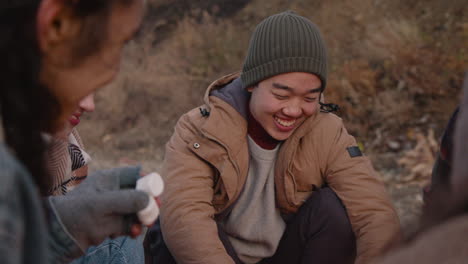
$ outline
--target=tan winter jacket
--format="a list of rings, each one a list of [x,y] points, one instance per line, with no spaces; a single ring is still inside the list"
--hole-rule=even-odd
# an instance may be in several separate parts
[[[166,146],[166,153],[162,175],[166,183],[166,188],[162,198],[161,221],[164,239],[178,263],[218,264],[233,263],[218,236],[216,220],[230,209],[241,193],[248,173],[249,159],[247,139],[247,120],[229,104],[221,99],[209,94],[236,79],[239,74],[231,74],[216,81],[207,89],[204,106],[192,110],[181,117],[175,128],[175,132]],[[352,158],[346,148],[357,145],[355,139],[347,133],[340,118],[330,113],[318,113],[304,122],[281,146],[275,168],[275,179],[277,206],[283,213],[295,213],[312,192],[315,186],[320,187],[326,183],[334,190],[344,203],[357,238],[357,263],[367,263],[369,259],[379,255],[389,241],[400,234],[399,220],[382,183],[378,178],[368,159],[362,156]],[[203,109],[208,111],[209,115],[201,113]]]

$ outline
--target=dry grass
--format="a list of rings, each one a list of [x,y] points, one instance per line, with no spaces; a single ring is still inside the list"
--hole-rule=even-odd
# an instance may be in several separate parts
[[[427,180],[435,152],[435,142],[458,101],[461,82],[468,63],[468,26],[466,18],[468,7],[465,0],[386,1],[380,0],[253,0],[237,13],[227,18],[218,15],[232,9],[216,3],[230,0],[205,0],[204,6],[212,6],[207,9],[191,8],[194,2],[183,0],[149,0],[150,6],[143,33],[127,47],[121,74],[117,81],[97,94],[97,111],[80,124],[80,130],[90,153],[94,159],[93,168],[103,168],[131,163],[140,163],[147,170],[159,169],[164,153],[164,145],[172,133],[174,126],[181,114],[202,103],[202,95],[207,85],[220,76],[240,69],[252,30],[258,22],[271,14],[291,9],[309,18],[319,26],[327,42],[330,61],[329,84],[326,91],[326,100],[339,104],[342,109],[339,114],[385,180],[403,224],[406,228],[411,226],[422,205],[420,184]]]
[[[337,103],[342,107],[341,115],[350,130],[366,148],[369,155],[389,152],[388,140],[400,142],[400,148],[391,151],[402,151],[411,149],[417,144],[415,140],[407,136],[407,132],[415,128],[425,131],[433,128],[437,137],[458,100],[459,87],[467,62],[467,52],[462,43],[467,43],[468,29],[465,21],[458,19],[466,8],[461,1],[456,0],[453,7],[435,4],[431,1],[420,4],[408,4],[404,1],[346,0],[313,1],[307,0],[273,0],[269,1],[253,0],[233,17],[225,19],[210,15],[212,11],[195,10],[187,11],[185,17],[174,24],[172,18],[148,16],[143,34],[127,48],[121,75],[115,83],[97,95],[98,109],[87,122],[83,122],[81,129],[88,145],[105,146],[95,151],[96,156],[105,152],[115,159],[125,156],[135,159],[150,160],[155,163],[161,162],[164,144],[172,133],[173,126],[182,113],[200,104],[203,92],[207,85],[220,76],[240,69],[247,47],[250,35],[255,25],[268,15],[290,9],[310,18],[320,27],[329,47],[330,63],[329,85],[326,90],[327,100]],[[439,22],[446,28],[444,32],[434,32],[427,17]],[[150,1],[152,11],[169,1]],[[452,41],[438,40],[439,36],[451,36]],[[164,34],[152,32],[168,25]],[[429,8],[444,10],[441,14]],[[421,5],[427,10],[422,16]]]
[[[248,36],[248,32],[238,33],[235,25],[229,21],[219,21],[204,12],[202,21],[187,16],[177,25],[168,38],[153,46],[155,36],[151,34],[142,34],[138,40],[130,43],[125,52],[125,58],[118,80],[97,94],[98,109],[87,122],[83,122],[80,129],[85,135],[88,145],[105,146],[93,153],[96,157],[104,149],[108,150],[107,154],[117,160],[149,160],[159,164],[162,160],[164,151],[163,146],[171,134],[178,119],[183,113],[202,103],[203,94],[207,86],[215,79],[224,74],[239,70],[242,64],[242,55],[247,46],[243,42]]]
[[[404,153],[403,157],[398,160],[398,165],[403,167],[409,172],[399,179],[402,182],[406,183],[415,181],[423,185],[427,184],[429,180],[432,173],[432,169],[437,155],[438,148],[438,144],[435,139],[433,130],[429,130],[429,133],[426,135],[420,132],[415,132],[414,137],[417,142],[415,148]]]

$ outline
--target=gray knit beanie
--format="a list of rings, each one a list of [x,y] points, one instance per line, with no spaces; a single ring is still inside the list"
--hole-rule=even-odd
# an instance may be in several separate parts
[[[268,78],[279,74],[291,72],[303,72],[312,73],[318,76],[322,83],[322,88],[325,89],[327,77],[327,58],[325,45],[319,31],[318,27],[306,18],[298,15],[291,11],[281,13],[271,16],[262,21],[256,28],[251,38],[247,55],[243,67],[241,77],[244,87],[246,88]]]

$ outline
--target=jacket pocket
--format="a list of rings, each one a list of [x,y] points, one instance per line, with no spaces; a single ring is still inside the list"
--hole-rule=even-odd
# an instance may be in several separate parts
[[[213,195],[212,204],[216,211],[218,212],[224,208],[228,201],[229,197],[227,193],[225,184],[221,176],[225,171],[226,167],[230,165],[225,150],[218,144],[210,140],[203,138],[199,138],[189,142],[187,147],[191,149],[193,153],[203,160],[210,166],[212,171],[213,185]]]

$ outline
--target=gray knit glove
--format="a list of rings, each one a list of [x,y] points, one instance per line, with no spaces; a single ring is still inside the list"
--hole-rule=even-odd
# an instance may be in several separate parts
[[[149,201],[149,197],[146,193],[134,190],[139,174],[140,168],[136,167],[121,168],[96,172],[92,174],[76,188],[64,196],[57,196],[49,197],[49,203],[52,210],[63,227],[76,242],[80,248],[84,251],[90,246],[99,244],[109,237],[113,238],[118,236],[130,234],[130,226],[136,220],[135,213],[145,208]]]

